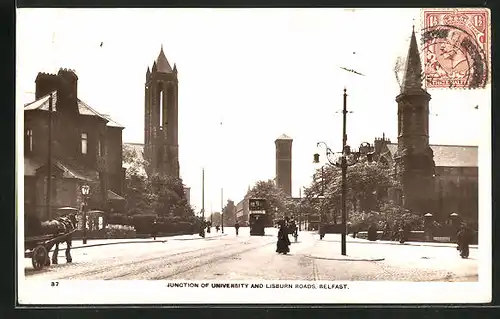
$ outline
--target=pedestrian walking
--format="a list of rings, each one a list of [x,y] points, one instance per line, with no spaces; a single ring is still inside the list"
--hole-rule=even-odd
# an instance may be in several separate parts
[[[461,257],[465,259],[468,258],[469,254],[469,246],[472,240],[472,233],[469,227],[464,222],[457,233],[457,250],[459,250],[460,254]]]
[[[238,222],[236,222],[234,226],[236,232],[236,236],[238,236],[239,232],[239,230],[240,226]]]
[[[218,233],[220,229],[220,226],[218,225],[216,225],[216,232]]]
[[[156,240],[158,229],[157,221],[155,220],[152,224],[152,235],[154,239],[155,240]]]
[[[289,244],[290,245],[291,244],[288,235],[287,226],[284,221],[282,222],[279,229],[278,234],[277,247],[276,252],[280,254],[286,254],[290,252]]]
[[[368,229],[368,231],[367,236],[369,241],[376,241],[378,236],[377,231],[377,225],[376,227],[375,223],[372,223]]]

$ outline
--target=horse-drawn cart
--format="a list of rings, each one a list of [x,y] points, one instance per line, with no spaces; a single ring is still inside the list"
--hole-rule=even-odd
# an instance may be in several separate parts
[[[60,242],[77,230],[75,229],[70,232],[66,233],[61,233],[28,237],[25,240],[25,258],[32,258],[32,264],[35,270],[39,270],[43,268],[46,264],[49,257],[49,253],[51,249],[55,244]]]

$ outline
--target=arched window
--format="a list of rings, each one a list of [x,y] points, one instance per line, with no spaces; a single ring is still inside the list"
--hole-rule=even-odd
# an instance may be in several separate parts
[[[97,154],[100,158],[103,154],[102,149],[101,139],[100,137],[97,141]]]
[[[33,130],[31,129],[26,129],[25,142],[25,149],[28,153],[33,151]]]
[[[159,124],[160,130],[162,130],[164,125],[164,89],[162,83],[160,83],[158,84],[159,96],[159,107],[158,105],[159,111]]]
[[[86,133],[81,133],[81,153],[83,154],[87,154],[88,140],[88,134]]]

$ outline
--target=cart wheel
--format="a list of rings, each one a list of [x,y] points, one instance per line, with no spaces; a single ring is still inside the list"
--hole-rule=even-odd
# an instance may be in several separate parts
[[[48,257],[48,254],[47,250],[44,246],[40,245],[33,250],[32,257],[32,264],[35,270],[39,270],[43,268]]]

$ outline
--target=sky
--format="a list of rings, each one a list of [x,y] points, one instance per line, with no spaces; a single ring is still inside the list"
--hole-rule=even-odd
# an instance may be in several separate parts
[[[22,115],[22,105],[34,100],[35,79],[38,72],[55,72],[61,67],[74,69],[78,76],[78,97],[98,111],[110,116],[124,127],[123,142],[143,143],[145,73],[159,54],[161,45],[171,65],[177,64],[179,84],[179,156],[181,177],[186,185],[191,188],[191,204],[198,212],[202,206],[202,168],[205,169],[205,212],[220,211],[222,187],[224,200],[231,199],[237,203],[256,181],[275,178],[275,139],[283,133],[293,138],[292,181],[292,195],[298,197],[300,188],[309,185],[315,166],[311,163],[317,142],[324,141],[334,150],[340,151],[342,135],[342,97],[344,86],[348,93],[347,105],[350,112],[347,121],[348,144],[356,148],[362,142],[371,142],[383,134],[396,143],[397,105],[394,98],[400,93],[394,72],[396,58],[406,58],[413,24],[418,31],[420,27],[420,9],[142,9],[22,9],[18,11],[17,70],[17,110]],[[480,90],[430,89],[430,144],[479,145],[489,136],[490,86]],[[340,66],[357,70],[367,76],[360,76],[341,70]]]

